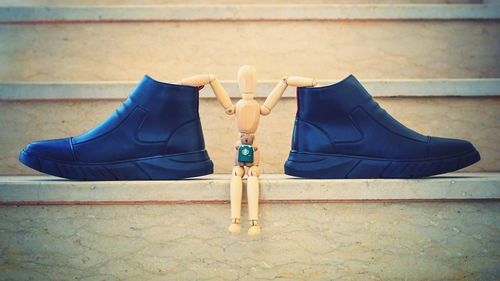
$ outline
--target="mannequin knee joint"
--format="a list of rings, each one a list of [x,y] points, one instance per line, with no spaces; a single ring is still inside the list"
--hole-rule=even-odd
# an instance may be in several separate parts
[[[261,173],[260,170],[261,169],[257,166],[252,166],[248,171],[248,175],[250,176],[254,176],[259,177]]]
[[[237,176],[242,177],[244,174],[244,168],[239,166],[237,166],[233,168],[232,173],[233,176]]]

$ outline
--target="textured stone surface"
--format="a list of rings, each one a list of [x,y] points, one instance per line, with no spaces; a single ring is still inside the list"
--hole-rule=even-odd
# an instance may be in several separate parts
[[[161,80],[171,81],[198,73],[215,73],[221,80],[234,79],[239,65],[252,63],[258,70],[258,79],[280,79],[284,74],[311,76],[321,79],[335,80],[353,72],[360,79],[425,78],[500,78],[500,30],[496,21],[297,21],[278,22],[274,21],[222,22],[201,22],[194,22],[87,24],[0,25],[0,81],[136,81],[146,72]]]
[[[500,205],[496,202],[478,202],[472,203],[371,203],[303,204],[265,204],[261,206],[262,235],[252,239],[245,235],[231,236],[226,229],[229,219],[229,206],[225,204],[206,205],[88,206],[14,207],[0,207],[0,280],[265,280],[269,279],[292,280],[498,280],[500,276],[498,257],[500,253]],[[244,220],[242,229],[246,231],[248,224]]]
[[[299,179],[283,175],[261,175],[260,180],[260,202],[292,202],[315,201],[329,202],[346,201],[377,201],[412,200],[452,200],[465,199],[469,200],[488,199],[500,199],[500,173],[450,173],[445,175],[430,178],[406,180],[400,179],[365,179],[329,180]],[[178,181],[108,181],[102,182],[80,181],[70,181],[52,177],[36,177],[16,176],[0,177],[0,205],[22,205],[45,204],[77,204],[94,204],[98,202],[105,204],[136,204],[152,203],[171,204],[193,202],[221,203],[229,200],[229,191],[230,175],[210,175],[193,179]]]
[[[482,160],[466,171],[500,171],[500,150],[498,143],[500,136],[500,98],[378,98],[379,104],[404,124],[424,134],[468,139],[475,145],[481,154]],[[55,102],[0,102],[0,174],[33,174],[33,170],[23,167],[17,160],[19,151],[28,143],[35,140],[65,137],[79,134],[91,128],[103,120],[119,105],[119,101],[92,101],[72,102],[59,101]],[[261,144],[261,167],[264,173],[283,173],[283,165],[288,156],[296,107],[296,99],[285,98],[276,106],[271,115],[261,118],[261,123],[257,133]],[[214,99],[202,99],[200,105],[200,113],[208,151],[215,164],[215,173],[229,173],[233,165],[233,147],[237,134],[234,118],[226,115]]]

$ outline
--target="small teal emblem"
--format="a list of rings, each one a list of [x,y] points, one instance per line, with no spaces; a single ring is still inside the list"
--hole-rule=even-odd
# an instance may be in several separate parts
[[[252,146],[248,145],[241,145],[239,149],[238,150],[238,162],[245,163],[253,163],[254,159],[254,149]]]

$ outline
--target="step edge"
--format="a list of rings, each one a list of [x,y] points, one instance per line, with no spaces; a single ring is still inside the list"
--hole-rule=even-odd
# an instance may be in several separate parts
[[[135,87],[138,82],[126,81],[82,81],[76,82],[72,81],[64,82],[29,82],[13,81],[11,82],[0,82],[0,101],[25,101],[48,100],[121,100],[126,98]],[[463,97],[500,96],[500,78],[488,78],[486,79],[420,79],[362,80],[360,81],[374,97],[445,97],[456,96]],[[270,80],[260,80],[257,87],[256,97],[266,97],[271,91],[277,82]],[[237,81],[233,80],[224,80],[220,82],[226,89],[230,97],[240,97]],[[208,86],[200,91],[200,98],[216,98]],[[282,96],[290,98],[295,97],[296,88],[290,86]],[[322,85],[331,85],[339,80],[317,80]]]
[[[161,5],[139,6],[82,6],[78,7],[60,6],[38,6],[34,7],[20,6],[0,6],[0,23],[50,23],[79,22],[83,23],[120,21],[189,21],[268,20],[409,20],[500,20],[500,5],[492,4],[296,4],[284,6],[277,4],[267,4],[254,5],[250,4],[226,5],[218,5]]]
[[[43,206],[107,206],[142,205],[191,205],[202,204],[207,205],[226,204],[230,204],[230,200],[180,200],[174,201],[151,200],[147,201],[0,201],[0,207]],[[500,198],[473,198],[475,199],[463,198],[444,199],[439,199],[352,199],[310,200],[288,200],[284,199],[272,200],[259,200],[259,205],[276,204],[337,204],[342,203],[346,204],[359,203],[443,203],[475,203],[496,202],[500,202]],[[241,205],[247,205],[248,203],[244,199]]]
[[[379,179],[337,180],[315,180],[299,179],[283,176],[274,177],[267,175],[261,179],[260,197],[263,203],[324,203],[347,202],[404,202],[482,200],[500,200],[500,173],[451,173],[444,177],[410,180],[383,180]],[[21,205],[54,205],[105,204],[109,205],[144,204],[223,204],[228,203],[230,175],[216,175],[193,180],[174,181],[122,182],[79,182],[63,180],[55,180],[49,177],[0,177],[0,205],[6,206]]]

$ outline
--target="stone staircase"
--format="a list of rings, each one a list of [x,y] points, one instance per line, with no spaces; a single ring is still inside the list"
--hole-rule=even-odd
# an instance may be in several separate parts
[[[327,1],[309,3],[298,1],[293,6],[279,1],[269,4],[232,4],[229,8],[220,1],[202,1],[186,4],[151,6],[119,5],[130,1],[105,1],[108,5],[82,5],[83,1],[65,2],[67,1],[40,1],[40,6],[23,6],[15,2],[0,9],[1,54],[0,59],[0,108],[2,112],[0,130],[9,134],[0,134],[0,174],[30,174],[34,173],[18,164],[17,155],[25,144],[34,140],[78,135],[94,126],[109,115],[146,72],[161,80],[172,81],[198,73],[214,73],[225,82],[233,98],[239,95],[235,82],[237,68],[243,64],[252,64],[257,68],[261,87],[258,94],[264,98],[282,75],[304,75],[318,78],[324,84],[333,83],[351,73],[362,79],[386,109],[405,124],[425,134],[470,139],[478,148],[484,159],[466,171],[499,171],[500,151],[496,142],[499,137],[500,50],[499,7],[496,3],[466,4],[461,1],[443,1],[439,4],[418,4],[426,1],[387,1],[394,5],[368,4],[331,4]],[[263,118],[259,131],[262,147],[262,168],[265,173],[281,173],[289,149],[296,105],[292,88],[269,117]],[[229,173],[232,166],[232,148],[236,134],[234,121],[225,115],[209,91],[204,91],[200,109],[208,150],[215,163],[215,173]],[[147,4],[161,4],[165,1],[151,1]],[[220,3],[212,7],[208,3]]]
[[[231,236],[226,230],[229,222],[228,189],[229,175],[210,176],[188,181],[92,182],[75,182],[46,177],[0,177],[1,250],[0,280],[191,280],[200,279],[223,280],[262,280],[266,279],[303,280],[496,280],[500,274],[498,266],[499,247],[498,242],[500,218],[500,174],[466,173],[416,180],[299,180],[283,176],[263,176],[261,183],[261,213],[262,235],[254,238],[245,235]],[[243,220],[243,230],[247,229],[248,223]],[[242,214],[247,215],[245,204]]]
[[[0,280],[129,280],[232,279],[250,280],[278,278],[286,280],[499,280],[500,172],[500,4],[498,0],[389,0],[377,1],[359,0],[230,1],[224,0],[149,0],[145,1],[121,0],[87,1],[77,0],[0,0],[0,176]],[[232,237],[226,231],[229,214],[227,176],[231,169],[236,129],[233,118],[226,116],[209,89],[201,90],[200,111],[207,148],[218,175],[177,182],[74,182],[41,176],[17,163],[18,152],[30,141],[77,135],[95,126],[115,109],[146,72],[159,80],[172,81],[199,73],[215,73],[235,100],[239,95],[235,79],[238,67],[250,63],[258,69],[258,95],[260,103],[284,74],[315,77],[324,85],[333,83],[353,72],[386,110],[403,123],[424,134],[470,139],[479,150],[483,160],[461,173],[420,180],[301,180],[280,175],[288,153],[296,108],[295,89],[289,89],[271,115],[263,118],[258,132],[261,144],[263,178],[261,190],[263,235],[253,239],[243,235]]]

